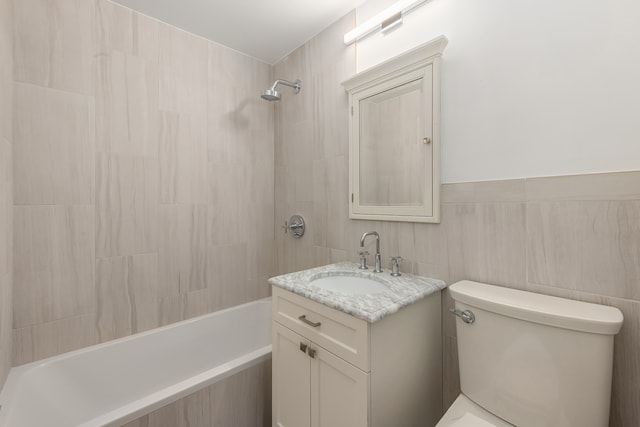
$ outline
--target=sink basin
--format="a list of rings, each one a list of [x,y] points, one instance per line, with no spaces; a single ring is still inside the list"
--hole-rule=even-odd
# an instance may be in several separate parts
[[[377,281],[371,279],[349,275],[334,275],[336,276],[320,277],[311,281],[312,285],[319,287],[326,290],[347,295],[368,294],[382,292],[389,289],[385,285]]]

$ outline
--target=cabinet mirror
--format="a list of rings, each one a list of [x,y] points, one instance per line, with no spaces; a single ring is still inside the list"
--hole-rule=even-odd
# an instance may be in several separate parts
[[[349,94],[350,120],[350,218],[361,219],[416,222],[439,222],[440,205],[440,136],[439,132],[440,116],[440,58],[448,41],[442,36],[357,75],[342,83]]]

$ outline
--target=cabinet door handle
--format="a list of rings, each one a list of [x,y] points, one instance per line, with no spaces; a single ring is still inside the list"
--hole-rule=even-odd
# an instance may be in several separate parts
[[[300,342],[299,347],[300,351],[303,351],[301,352],[306,353],[308,345],[306,343]]]
[[[316,350],[314,349],[309,348],[308,350],[308,354],[311,358],[315,358],[316,352]]]
[[[313,327],[317,327],[321,326],[321,322],[313,322],[307,319],[306,316],[307,315],[301,315],[297,318],[308,325],[312,326]]]

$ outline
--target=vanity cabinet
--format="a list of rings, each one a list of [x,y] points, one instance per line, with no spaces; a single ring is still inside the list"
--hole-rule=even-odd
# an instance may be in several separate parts
[[[435,293],[375,322],[371,323],[277,287],[273,287],[272,313],[273,355],[273,427],[385,427],[434,426],[442,413],[442,395],[440,312],[440,292]]]

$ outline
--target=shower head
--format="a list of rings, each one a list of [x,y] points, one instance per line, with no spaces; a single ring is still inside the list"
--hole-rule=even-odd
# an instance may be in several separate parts
[[[268,101],[279,101],[281,97],[279,92],[275,89],[279,83],[293,88],[296,94],[300,92],[302,85],[300,80],[296,80],[295,82],[290,82],[285,80],[277,79],[270,88],[266,89],[261,96],[264,99]]]
[[[261,96],[262,98],[268,101],[279,101],[281,97],[278,91],[270,88],[264,91],[264,92]]]

